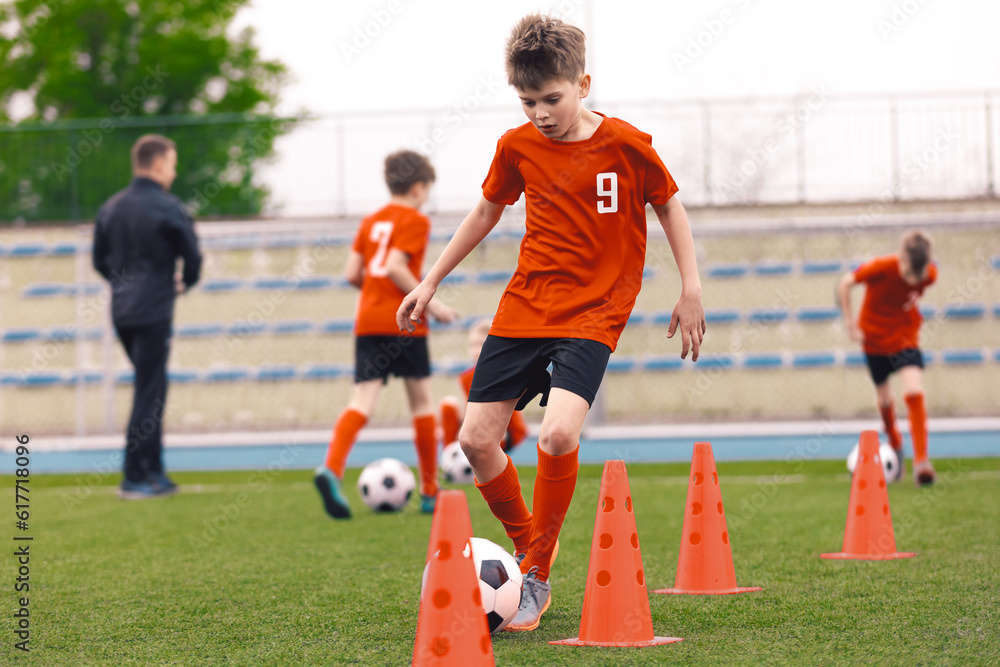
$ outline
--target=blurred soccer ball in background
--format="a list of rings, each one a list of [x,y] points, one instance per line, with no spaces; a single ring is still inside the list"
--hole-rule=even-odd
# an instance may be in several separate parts
[[[467,458],[460,446],[459,442],[455,441],[444,448],[441,457],[440,467],[444,474],[447,481],[458,484],[470,484],[474,483],[474,474]]]
[[[406,506],[415,488],[415,477],[412,471],[407,465],[396,459],[384,458],[368,464],[363,470],[358,480],[358,490],[363,502],[376,512],[397,512]]]
[[[879,447],[879,457],[881,460],[884,476],[887,482],[895,481],[898,473],[900,462],[893,448],[887,443],[882,442]],[[847,468],[852,475],[855,469],[858,457],[860,443],[856,443],[847,458]]]

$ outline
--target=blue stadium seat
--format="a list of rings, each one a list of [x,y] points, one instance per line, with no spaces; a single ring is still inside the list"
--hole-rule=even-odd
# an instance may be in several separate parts
[[[100,327],[94,327],[77,332],[78,337],[81,337],[86,340],[100,340],[104,334],[104,330]]]
[[[115,384],[133,384],[135,378],[133,369],[126,370],[118,371],[115,375]]]
[[[934,351],[923,349],[921,349],[922,357],[925,364],[928,365],[935,363],[938,353]]]
[[[22,374],[17,372],[9,371],[0,372],[0,386],[20,386],[22,379]]]
[[[354,331],[354,319],[343,318],[341,319],[337,319],[329,320],[321,324],[319,329],[322,333],[329,334],[349,333]]]
[[[994,361],[1000,363],[1000,348],[999,348],[995,350],[994,351]]]
[[[185,384],[199,381],[199,374],[197,370],[193,369],[170,369],[168,372],[168,378],[171,383]]]
[[[336,283],[336,279],[332,276],[308,276],[300,279],[294,289],[301,290],[308,290],[325,289],[334,287]]]
[[[645,324],[647,321],[647,315],[643,313],[637,311],[633,311],[630,315],[627,324],[629,326],[639,326]]]
[[[67,342],[75,340],[84,333],[77,327],[73,325],[61,326],[51,327],[44,335],[46,342]]]
[[[762,262],[754,265],[754,274],[761,276],[779,276],[790,275],[793,270],[793,264],[790,262]]]
[[[440,285],[464,285],[470,282],[470,278],[468,274],[463,272],[453,272],[447,276],[441,281]]]
[[[226,325],[219,323],[188,323],[186,324],[178,325],[174,327],[174,335],[180,338],[192,338],[216,336],[222,335],[227,329]]]
[[[802,265],[802,273],[808,275],[823,274],[838,273],[843,270],[843,263],[839,260],[825,260],[817,261],[805,261]]]
[[[979,303],[967,303],[963,304],[950,304],[943,307],[942,312],[943,316],[947,319],[977,319],[983,317],[986,312],[986,308],[985,304]]]
[[[67,293],[67,286],[61,283],[37,283],[26,286],[22,291],[22,297],[27,298],[62,296]]]
[[[983,350],[975,349],[946,349],[941,351],[941,360],[947,365],[973,365],[985,363],[987,356]]]
[[[305,368],[301,375],[302,378],[308,380],[320,380],[335,379],[341,377],[353,375],[353,367],[340,364],[314,364]]]
[[[5,343],[26,342],[41,340],[43,337],[43,333],[41,329],[32,327],[30,328],[25,327],[23,328],[13,328],[5,330],[0,340]]]
[[[729,278],[742,277],[747,275],[748,270],[746,265],[742,264],[720,264],[708,268],[708,276],[712,278]]]
[[[672,315],[672,311],[669,310],[665,311],[655,311],[649,315],[650,323],[657,325],[669,325]]]
[[[634,370],[638,365],[637,360],[632,357],[622,357],[617,359],[612,356],[607,365],[607,371],[614,373],[628,372]]]
[[[707,324],[730,324],[739,321],[740,317],[740,311],[736,309],[713,309],[705,311],[705,319]]]
[[[476,283],[481,284],[504,283],[509,281],[513,274],[513,272],[508,270],[484,270],[476,274]]]
[[[252,280],[250,286],[252,289],[263,290],[287,290],[295,288],[297,281],[291,278],[277,277],[264,277]]]
[[[66,384],[72,386],[82,382],[85,385],[91,385],[100,384],[104,379],[104,375],[101,371],[87,370],[85,371],[76,371],[68,373],[64,379]]]
[[[642,279],[645,280],[649,280],[653,279],[656,275],[656,271],[653,267],[645,266],[643,270]]]
[[[88,296],[92,296],[100,294],[104,291],[104,283],[76,283],[67,285],[64,291],[64,295],[69,296],[81,295]]]
[[[1000,256],[996,256],[992,258],[992,268],[1000,270]]]
[[[267,324],[264,322],[251,322],[245,320],[232,323],[228,327],[226,331],[227,335],[235,337],[245,337],[264,333],[267,329]]]
[[[27,387],[45,387],[59,384],[64,382],[63,374],[59,372],[39,372],[37,373],[30,373],[25,375],[22,380],[22,386]]]
[[[49,256],[72,256],[76,254],[78,247],[76,243],[56,243],[49,247],[48,252]],[[82,253],[85,249],[81,247],[80,249]]]
[[[294,248],[305,246],[304,237],[297,235],[283,235],[279,236],[268,236],[262,246],[271,249]]]
[[[34,257],[46,254],[47,248],[44,244],[36,243],[25,243],[6,247],[6,253],[8,257]]]
[[[212,368],[205,372],[203,378],[205,382],[228,382],[243,381],[249,379],[250,375],[249,370],[245,367],[225,367],[223,368]]]
[[[314,238],[308,244],[313,247],[338,247],[348,245],[352,243],[352,238],[346,236],[322,235]]]
[[[245,288],[244,280],[231,278],[227,279],[211,279],[204,281],[201,285],[200,290],[207,292],[227,292]]]
[[[845,353],[844,360],[844,366],[850,367],[867,366],[867,357],[863,352],[857,351],[849,351]]]
[[[1000,302],[997,303],[993,305],[993,313],[994,317],[1000,317]]]
[[[804,352],[802,353],[794,353],[792,361],[792,366],[796,368],[809,368],[826,367],[835,365],[837,360],[834,352]]]
[[[927,304],[921,304],[919,307],[919,311],[921,315],[924,319],[930,319],[934,318],[936,313],[936,309],[934,306]]]
[[[706,366],[713,366],[727,369],[732,368],[736,365],[733,358],[731,355],[721,354],[701,354],[697,363],[698,366],[703,368]]]
[[[782,355],[778,353],[752,353],[745,356],[743,360],[742,367],[749,369],[768,369],[779,368],[785,363]]]
[[[748,314],[748,321],[754,323],[775,323],[784,321],[788,319],[789,313],[787,309],[779,308],[763,308],[751,310]]]
[[[820,322],[834,320],[840,318],[840,312],[838,308],[832,307],[803,307],[798,310],[796,316],[799,322]]]
[[[678,370],[683,366],[684,362],[676,355],[659,355],[646,357],[642,361],[642,370],[653,371]]]
[[[297,370],[295,366],[291,365],[265,365],[258,368],[256,374],[257,381],[286,381],[295,379],[297,375]]]
[[[270,332],[275,335],[286,335],[308,333],[312,332],[314,327],[314,322],[307,320],[289,320],[276,322],[270,326]]]

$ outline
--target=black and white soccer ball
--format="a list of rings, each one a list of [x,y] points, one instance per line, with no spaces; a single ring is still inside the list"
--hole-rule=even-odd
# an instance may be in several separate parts
[[[521,601],[522,574],[514,557],[497,544],[482,538],[472,537],[470,540],[474,565],[478,578],[483,607],[491,634],[504,629],[516,615]],[[426,583],[430,564],[425,567],[422,580],[422,596]],[[470,545],[466,544],[463,554],[468,558]]]
[[[889,482],[895,481],[898,474],[898,469],[901,464],[893,448],[887,443],[881,442],[879,448],[879,458],[882,465],[885,479]],[[860,442],[857,442],[847,457],[847,469],[853,475],[859,454]]]
[[[440,467],[444,474],[447,481],[458,484],[471,484],[475,482],[474,473],[472,468],[458,441],[455,441],[444,448],[442,452],[440,463]]]
[[[405,464],[398,460],[390,458],[383,458],[368,464],[363,470],[358,480],[358,492],[365,504],[377,512],[392,512],[399,511],[407,505],[416,485],[415,477],[411,469]]]

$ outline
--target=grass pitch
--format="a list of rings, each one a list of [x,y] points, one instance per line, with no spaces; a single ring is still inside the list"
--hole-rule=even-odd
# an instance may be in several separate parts
[[[413,509],[398,515],[371,515],[351,489],[355,519],[337,523],[325,517],[309,471],[177,473],[183,492],[173,498],[127,503],[114,498],[115,476],[88,487],[85,475],[38,476],[32,479],[31,656],[15,656],[12,617],[7,613],[0,662],[45,665],[272,665],[323,664],[404,665],[410,663],[417,621],[419,588],[431,519]],[[850,482],[840,462],[719,464],[720,478],[739,585],[763,585],[764,591],[736,596],[650,596],[655,633],[685,638],[679,644],[643,649],[556,648],[546,642],[577,635],[600,480],[600,466],[584,466],[561,539],[562,547],[552,578],[555,599],[538,632],[498,635],[493,644],[498,665],[809,664],[995,664],[1000,657],[1000,459],[937,461],[939,484],[918,490],[908,482],[889,487],[898,547],[919,553],[915,559],[884,562],[828,562],[818,554],[841,549]],[[686,495],[687,464],[630,465],[629,475],[649,589],[673,585]],[[478,493],[466,488],[476,534],[509,546]],[[15,559],[8,556],[1,567],[8,611],[14,606]],[[5,498],[12,499],[12,477],[5,476]],[[523,481],[530,494],[532,472],[524,469]],[[775,475],[787,475],[787,483],[775,484]]]

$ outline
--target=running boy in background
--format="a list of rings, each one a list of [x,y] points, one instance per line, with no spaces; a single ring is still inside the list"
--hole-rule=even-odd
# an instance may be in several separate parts
[[[903,236],[899,253],[875,258],[842,277],[838,286],[839,305],[852,341],[862,344],[876,392],[877,402],[888,438],[900,461],[898,480],[904,475],[902,439],[896,427],[893,395],[887,379],[898,370],[902,383],[904,399],[907,406],[914,454],[913,473],[917,485],[929,485],[935,481],[935,473],[928,457],[927,417],[922,379],[923,360],[918,341],[922,318],[917,303],[924,290],[937,279],[937,268],[931,261],[931,242],[923,232],[913,231]],[[850,288],[863,283],[867,288],[857,323],[853,318],[850,297]]]
[[[351,511],[341,486],[347,459],[359,432],[366,423],[390,374],[403,378],[413,422],[420,473],[421,511],[433,512],[437,490],[437,451],[436,426],[431,395],[427,328],[424,324],[402,333],[397,329],[395,313],[404,296],[417,285],[430,233],[430,220],[418,211],[426,201],[435,178],[434,168],[425,157],[412,151],[400,151],[386,157],[384,174],[391,196],[389,204],[362,220],[347,261],[344,277],[360,290],[355,325],[355,382],[349,404],[340,415],[334,427],[325,462],[316,469],[314,480],[328,514],[334,518],[350,518]],[[456,311],[437,302],[428,313],[439,321],[450,322],[456,317]]]
[[[529,122],[502,135],[485,181],[482,196],[420,285],[403,300],[396,317],[401,330],[413,331],[432,302],[438,285],[492,230],[506,207],[525,195],[526,227],[516,270],[502,296],[476,368],[459,439],[475,473],[480,492],[514,544],[524,576],[521,607],[507,630],[535,630],[551,601],[549,571],[553,551],[576,485],[580,431],[641,286],[646,244],[646,202],[651,204],[672,248],[681,278],[681,294],[673,309],[667,338],[681,329],[682,355],[697,359],[705,324],[694,246],[686,213],[675,195],[677,187],[651,144],[651,137],[620,120],[584,109],[582,101],[589,94],[591,77],[584,72],[584,32],[558,19],[535,14],[525,17],[514,28],[506,46],[506,71]],[[538,393],[548,394],[537,450],[538,462],[531,512],[525,505],[516,468],[499,446],[511,414]],[[551,385],[537,381],[552,363]]]
[[[492,323],[490,319],[479,319],[470,329],[468,336],[468,351],[472,361],[471,367],[460,374],[458,379],[463,391],[461,397],[447,396],[440,402],[440,415],[443,434],[443,443],[447,445],[458,440],[459,430],[463,421],[469,393],[471,388],[476,365],[483,345],[488,335]],[[521,443],[527,435],[528,429],[522,414],[517,411],[513,412],[500,445],[504,452],[509,451]]]

